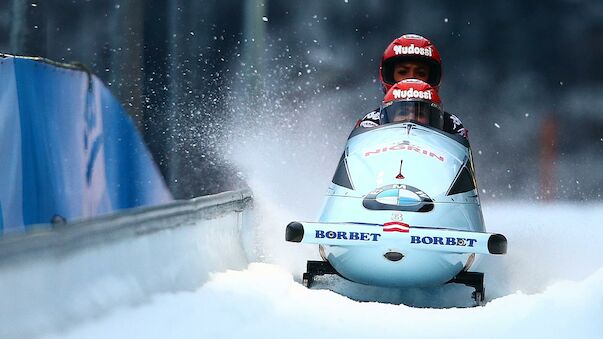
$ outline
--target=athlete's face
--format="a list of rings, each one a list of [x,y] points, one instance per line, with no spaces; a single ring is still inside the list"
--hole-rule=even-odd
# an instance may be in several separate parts
[[[420,61],[405,61],[394,64],[394,73],[393,75],[395,82],[398,82],[405,79],[409,79],[414,78],[426,82],[429,78],[430,69],[427,63]]]
[[[401,122],[414,121],[422,124],[426,124],[430,123],[428,117],[422,115],[418,116],[413,112],[407,112],[407,115],[399,115],[395,117],[394,116],[393,122]]]

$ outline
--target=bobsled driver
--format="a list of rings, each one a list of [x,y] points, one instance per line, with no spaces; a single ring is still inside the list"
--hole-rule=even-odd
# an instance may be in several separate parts
[[[417,79],[406,79],[397,83],[390,87],[385,96],[379,111],[379,123],[382,124],[404,122],[413,122],[442,129],[444,122],[444,113],[441,105],[441,101],[437,92],[432,86],[425,82]]]
[[[380,66],[380,80],[382,84],[384,92],[388,92],[395,84],[404,79],[417,79],[423,81],[431,86],[433,92],[437,93],[440,83],[442,71],[440,54],[436,47],[427,39],[421,36],[413,34],[406,34],[392,41],[384,51]],[[467,131],[463,126],[459,118],[447,112],[443,111],[442,126],[437,128],[449,133],[459,134],[467,138]],[[356,127],[374,127],[382,123],[379,108],[365,115],[356,125]],[[437,106],[441,106],[441,101]]]

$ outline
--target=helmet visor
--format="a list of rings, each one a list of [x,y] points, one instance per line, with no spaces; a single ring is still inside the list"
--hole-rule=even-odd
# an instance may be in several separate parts
[[[414,122],[420,124],[434,127],[439,129],[443,129],[443,112],[437,105],[426,101],[415,100],[413,101],[394,101],[382,104],[380,111],[381,124],[407,122]]]

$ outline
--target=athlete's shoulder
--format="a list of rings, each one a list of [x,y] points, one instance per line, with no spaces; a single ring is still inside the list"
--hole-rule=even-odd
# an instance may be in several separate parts
[[[367,113],[366,113],[362,119],[363,121],[365,120],[376,121],[378,122],[380,118],[380,111],[379,109],[375,109],[371,111]]]
[[[453,114],[448,112],[444,112],[444,122],[443,131],[454,134],[459,134],[464,137],[468,139],[468,130],[464,126],[462,122],[459,117]]]
[[[367,128],[374,127],[378,126],[380,122],[380,112],[378,108],[377,108],[365,114],[364,115],[362,119],[358,120],[358,121],[355,127],[363,127]]]

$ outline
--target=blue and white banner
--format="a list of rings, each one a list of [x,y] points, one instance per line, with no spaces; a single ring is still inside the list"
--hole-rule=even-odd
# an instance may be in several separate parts
[[[22,209],[22,184],[21,135],[18,102],[13,59],[6,59],[0,59],[0,73],[1,77],[0,84],[0,229],[11,227],[18,227],[23,224]]]
[[[69,220],[87,218],[123,209],[169,202],[172,198],[159,172],[135,127],[122,107],[98,78],[81,70],[51,64],[37,59],[7,56],[1,56],[0,61],[0,158],[0,223],[3,233],[22,230],[33,224],[49,223],[54,216],[58,215]]]

